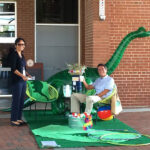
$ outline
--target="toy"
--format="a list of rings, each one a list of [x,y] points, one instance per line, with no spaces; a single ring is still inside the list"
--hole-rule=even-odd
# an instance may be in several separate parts
[[[82,125],[83,129],[84,130],[89,130],[87,129],[92,128],[93,125],[92,116],[87,114],[87,113],[84,112],[83,114],[77,113],[72,113],[72,114],[69,119],[69,126],[72,128],[80,128]]]
[[[110,106],[104,106],[99,108],[97,113],[98,113],[99,118],[103,120],[104,119],[108,118],[112,115],[111,112],[110,108],[111,110]]]
[[[92,115],[87,115],[85,112],[84,115],[85,113],[85,118],[84,122],[85,122],[83,126],[83,130],[89,130],[87,129],[92,128],[93,124],[92,117]]]
[[[103,119],[101,120],[107,121],[108,120],[112,120],[113,119],[113,115],[111,115],[111,116],[105,119]]]

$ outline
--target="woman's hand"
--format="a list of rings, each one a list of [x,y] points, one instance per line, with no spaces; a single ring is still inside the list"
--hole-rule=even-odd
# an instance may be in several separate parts
[[[28,78],[32,78],[32,76],[31,75],[27,75]]]
[[[19,76],[25,81],[27,81],[29,79],[17,70],[15,70],[14,73]]]
[[[29,79],[25,76],[22,76],[22,78],[25,82],[26,81]]]

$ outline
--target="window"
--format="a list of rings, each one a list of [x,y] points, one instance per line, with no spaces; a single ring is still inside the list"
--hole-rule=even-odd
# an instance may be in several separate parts
[[[37,6],[36,7],[37,18],[36,19],[37,23],[53,23],[57,24],[61,23],[72,24],[77,24],[78,22],[78,0],[37,0],[36,3]]]
[[[0,43],[14,43],[14,42],[16,35],[16,23],[15,8],[15,2],[0,2]]]

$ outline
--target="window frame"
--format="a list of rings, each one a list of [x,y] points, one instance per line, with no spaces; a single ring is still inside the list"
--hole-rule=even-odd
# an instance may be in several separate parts
[[[0,43],[14,43],[15,40],[17,36],[17,6],[15,1],[0,1],[0,3],[12,3],[16,6],[14,6],[15,8],[15,12],[14,10],[15,15],[14,13],[15,18],[14,22],[15,20],[14,26],[15,24],[15,36],[13,37],[0,37]],[[5,12],[4,11],[4,13],[5,13]],[[0,23],[0,25],[1,25],[1,24]]]
[[[41,22],[37,22],[37,9],[36,11],[37,7],[37,1],[39,0],[35,0],[35,23],[38,25],[56,25],[60,26],[58,25],[62,26],[60,25],[64,26],[67,25],[65,26],[70,26],[74,25],[72,26],[80,24],[79,23],[79,17],[78,19],[79,15],[79,14],[77,16],[77,23],[68,23],[62,22],[64,23],[59,22],[61,23],[51,22],[46,22],[48,23]],[[78,14],[79,12],[79,6],[80,0],[77,0],[78,5],[77,8],[77,12]]]
[[[34,48],[35,46],[34,51],[34,59],[36,63],[37,61],[36,47],[37,43],[36,44],[37,39],[36,30],[37,26],[77,26],[78,28],[78,64],[82,63],[81,62],[81,23],[80,19],[81,19],[80,15],[81,11],[80,8],[81,10],[80,6],[81,8],[81,2],[82,1],[78,0],[78,23],[74,24],[61,24],[47,23],[49,24],[41,23],[37,23],[36,18],[36,12],[37,14],[36,9],[37,5],[36,4],[37,0],[34,0],[34,10],[35,14],[34,18],[35,22],[34,34],[35,38],[35,42],[34,45],[35,43]]]

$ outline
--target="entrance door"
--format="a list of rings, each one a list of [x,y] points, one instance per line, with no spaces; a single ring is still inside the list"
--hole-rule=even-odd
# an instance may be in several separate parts
[[[78,63],[78,0],[36,0],[36,10],[37,14],[36,21],[36,61],[38,62],[42,62],[44,65],[44,79],[46,80],[51,76],[56,73],[62,70],[66,69],[66,64]]]

